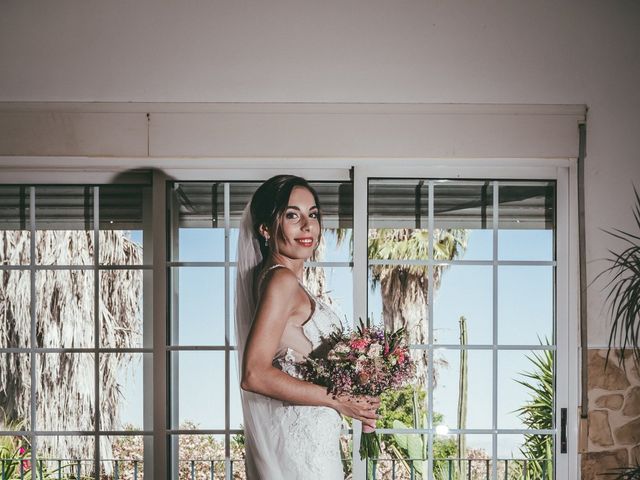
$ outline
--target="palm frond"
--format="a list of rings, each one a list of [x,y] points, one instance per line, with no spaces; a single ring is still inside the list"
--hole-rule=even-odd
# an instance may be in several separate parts
[[[609,266],[597,274],[594,281],[605,275],[610,278],[603,288],[608,290],[605,300],[611,320],[605,367],[608,363],[611,350],[618,345],[621,351],[617,362],[626,370],[625,351],[632,350],[632,358],[636,365],[640,365],[640,235],[615,228],[611,230],[602,230],[613,238],[624,241],[628,245],[619,252],[609,250],[610,255],[606,260]],[[640,231],[640,194],[634,184],[633,189],[636,202],[632,210],[636,226]]]

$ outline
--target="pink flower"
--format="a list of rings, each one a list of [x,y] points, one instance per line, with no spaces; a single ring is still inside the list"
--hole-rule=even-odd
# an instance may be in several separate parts
[[[366,339],[360,338],[358,339],[351,340],[350,344],[351,348],[355,349],[355,350],[363,352],[365,351],[369,343]]]
[[[404,363],[405,359],[405,352],[401,349],[395,349],[394,354],[395,354],[397,358],[399,363]]]

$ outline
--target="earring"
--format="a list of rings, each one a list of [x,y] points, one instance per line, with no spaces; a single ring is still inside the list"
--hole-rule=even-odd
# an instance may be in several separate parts
[[[268,237],[264,237],[264,246],[267,247],[269,246],[268,239],[269,241]]]

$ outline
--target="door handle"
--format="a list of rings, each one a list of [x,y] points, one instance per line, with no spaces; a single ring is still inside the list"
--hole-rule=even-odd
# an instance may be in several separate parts
[[[567,408],[561,408],[561,428],[560,449],[560,453],[567,454]]]

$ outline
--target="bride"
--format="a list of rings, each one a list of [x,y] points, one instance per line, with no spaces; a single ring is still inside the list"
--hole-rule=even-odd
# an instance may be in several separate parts
[[[279,175],[268,180],[256,190],[242,217],[238,247],[238,268],[236,292],[236,328],[239,358],[241,362],[241,381],[245,437],[247,480],[344,480],[339,441],[342,425],[341,414],[360,420],[366,425],[374,426],[379,399],[371,397],[330,396],[326,388],[301,380],[296,365],[308,354],[319,347],[333,330],[342,328],[340,319],[328,306],[306,289],[303,283],[304,261],[310,258],[318,245],[321,233],[321,212],[317,193],[303,178],[290,175]]]

